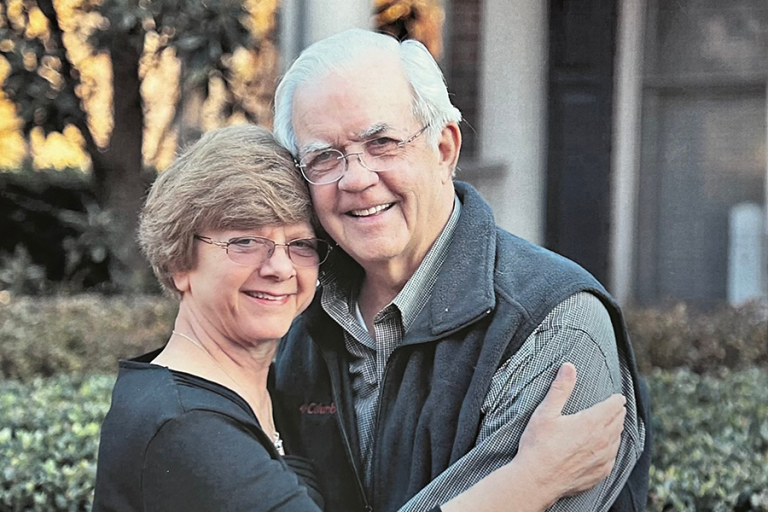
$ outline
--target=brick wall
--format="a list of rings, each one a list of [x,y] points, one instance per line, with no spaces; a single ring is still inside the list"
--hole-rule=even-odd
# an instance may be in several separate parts
[[[450,25],[450,36],[451,40],[447,42],[445,58],[447,65],[446,79],[453,103],[461,110],[464,120],[462,131],[463,136],[462,157],[473,157],[477,155],[477,138],[479,134],[475,133],[479,123],[479,89],[480,55],[481,0],[451,0],[446,3],[447,18]]]

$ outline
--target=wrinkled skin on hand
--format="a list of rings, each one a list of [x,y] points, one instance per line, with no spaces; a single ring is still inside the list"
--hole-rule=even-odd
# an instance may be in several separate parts
[[[546,397],[534,412],[521,438],[518,455],[524,459],[524,466],[530,470],[532,479],[543,488],[549,488],[554,496],[561,497],[574,494],[592,487],[609,475],[614,465],[618,451],[626,412],[625,406],[626,400],[621,394],[616,394],[589,408],[572,415],[562,415],[562,410],[575,386],[576,380],[576,368],[570,363],[565,363],[561,368]]]

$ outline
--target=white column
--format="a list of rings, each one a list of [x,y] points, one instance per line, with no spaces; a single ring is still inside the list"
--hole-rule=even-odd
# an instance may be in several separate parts
[[[615,67],[616,71],[614,99],[614,118],[611,190],[611,227],[609,247],[609,281],[607,286],[621,304],[625,304],[631,299],[634,269],[636,218],[641,130],[642,72],[645,0],[620,0],[619,5],[618,36]]]
[[[763,228],[761,250],[762,248],[762,258],[761,267],[763,271],[762,275],[763,279],[761,287],[762,289],[763,296],[768,301],[768,152],[766,155],[766,172],[764,184],[763,183],[765,196],[764,194],[763,212],[764,216],[763,221]],[[768,88],[766,91],[766,126],[768,126]],[[768,145],[768,129],[766,132],[766,142]]]
[[[279,44],[281,73],[285,71],[298,56],[304,46],[303,42],[304,26],[304,0],[282,0],[279,5]]]
[[[321,39],[350,28],[372,28],[373,18],[373,0],[284,0],[281,4],[280,42],[284,69],[296,58],[303,48]]]
[[[544,242],[545,196],[546,178],[545,159],[548,34],[547,2],[539,0],[483,0],[482,15],[479,135],[479,155],[482,162],[503,164],[507,169],[498,179],[477,181],[481,193],[491,204],[498,224],[505,229],[535,243]]]
[[[371,0],[306,0],[307,12],[307,45],[334,34],[350,28],[372,28],[372,22],[373,4]]]
[[[287,69],[290,64],[301,52],[305,48],[316,41],[350,28],[373,28],[373,0],[283,0],[280,9],[280,48],[282,56],[283,69]]]
[[[727,297],[730,304],[737,305],[752,299],[767,298],[763,287],[765,275],[763,252],[763,244],[765,211],[763,207],[754,203],[740,203],[731,209],[729,220],[729,239]]]

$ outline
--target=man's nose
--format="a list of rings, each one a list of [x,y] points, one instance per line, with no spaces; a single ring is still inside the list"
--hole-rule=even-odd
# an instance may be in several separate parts
[[[350,153],[346,155],[346,169],[342,177],[338,183],[339,189],[349,192],[354,192],[363,190],[375,184],[378,180],[378,174],[374,171],[370,170],[363,160],[363,152],[357,152],[355,153]]]

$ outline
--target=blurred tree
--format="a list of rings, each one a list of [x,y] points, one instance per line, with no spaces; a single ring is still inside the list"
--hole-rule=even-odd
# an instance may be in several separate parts
[[[149,281],[149,273],[135,241],[137,217],[151,174],[143,173],[145,160],[154,163],[146,148],[150,144],[156,149],[178,129],[184,102],[196,97],[204,100],[217,92],[216,110],[219,117],[269,123],[268,108],[277,67],[272,40],[277,0],[55,0],[8,0],[0,3],[0,53],[9,64],[2,87],[4,95],[14,104],[23,135],[28,138],[77,130],[84,150],[90,158],[93,190],[101,208],[109,215],[110,278],[122,290],[142,290]],[[155,80],[155,87],[174,89],[171,114],[152,140],[146,139],[148,110],[144,95],[152,66],[169,66],[169,60],[180,64],[181,78]],[[88,68],[100,61],[106,61],[112,77],[101,84]],[[111,115],[92,101],[96,96],[107,97]],[[259,60],[266,61],[259,73]]]
[[[377,30],[391,35],[400,40],[409,39],[414,39],[422,42],[436,59],[440,58],[442,51],[442,29],[445,17],[444,9],[440,0],[374,0],[375,20]]]

